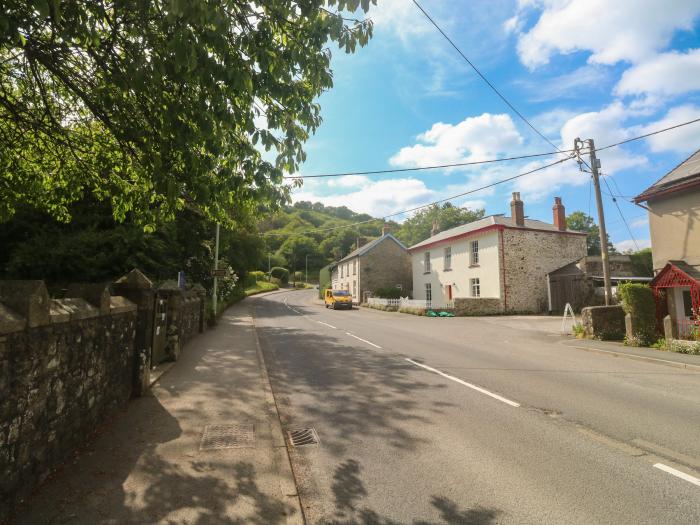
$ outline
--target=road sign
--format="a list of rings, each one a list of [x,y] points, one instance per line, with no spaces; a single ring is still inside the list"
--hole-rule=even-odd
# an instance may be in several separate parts
[[[221,278],[229,276],[229,272],[228,268],[220,268],[222,269],[217,269],[213,270],[213,272],[212,276]]]

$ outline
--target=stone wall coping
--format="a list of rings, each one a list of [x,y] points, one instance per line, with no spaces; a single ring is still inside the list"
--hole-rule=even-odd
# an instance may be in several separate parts
[[[73,298],[81,298],[86,300],[95,307],[99,309],[100,313],[105,314],[110,314],[110,283],[74,283],[69,285],[66,293],[66,297]]]
[[[129,300],[125,297],[121,296],[110,296],[110,313],[114,315],[115,314],[125,313],[135,311],[137,310],[137,305]]]
[[[55,300],[57,304],[56,308],[62,309],[70,314],[69,321],[98,317],[101,315],[100,310],[91,304],[86,300],[82,298],[66,298]]]
[[[52,299],[50,303],[50,323],[57,323],[66,322],[70,321],[71,315],[71,309],[65,308],[61,300]]]
[[[0,301],[10,308],[25,319],[29,327],[44,325],[49,323],[49,296],[44,282],[40,280],[4,280],[0,282]]]
[[[144,289],[149,289],[153,288],[153,282],[147,277],[138,269],[134,269],[115,281],[115,284],[122,285],[129,288]]]
[[[2,335],[24,330],[27,324],[26,319],[21,316],[8,307],[0,303],[0,335]]]

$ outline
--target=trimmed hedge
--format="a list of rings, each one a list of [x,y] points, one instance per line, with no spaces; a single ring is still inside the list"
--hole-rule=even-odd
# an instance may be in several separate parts
[[[280,267],[272,267],[270,273],[271,277],[279,279],[282,284],[287,284],[289,280],[289,272],[287,269]]]
[[[380,298],[393,299],[397,299],[401,298],[402,290],[395,288],[388,287],[386,288],[379,288],[372,293],[376,297]]]
[[[256,282],[259,281],[266,281],[268,277],[267,276],[266,272],[260,271],[251,271],[247,273],[249,274],[248,275],[252,276]]]
[[[624,311],[632,316],[633,336],[627,342],[633,345],[649,346],[655,342],[658,338],[656,326],[656,305],[651,288],[646,284],[626,282],[618,285],[618,296],[621,300]]]

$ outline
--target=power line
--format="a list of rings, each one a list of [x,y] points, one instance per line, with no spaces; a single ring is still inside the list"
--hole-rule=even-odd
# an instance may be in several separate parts
[[[417,1],[418,0],[411,0],[423,14],[451,45],[469,65],[481,78],[508,106],[522,120],[538,135],[553,147],[558,150],[559,148],[535,127],[484,75],[469,59],[446,33],[441,28]]]
[[[317,233],[349,228],[376,221],[385,221],[390,218],[409,213],[438,204],[478,192],[528,175],[568,161],[575,157],[571,154],[567,157],[556,161],[498,181],[470,190],[409,209],[397,212],[381,217],[335,227],[314,229],[301,232],[279,233],[263,233],[262,236],[282,236],[301,235]]]
[[[441,169],[485,164],[534,158],[555,155],[562,153],[572,153],[573,149],[568,150],[559,150],[551,152],[524,155],[484,160],[480,161],[475,161],[418,167],[363,171],[332,173],[309,175],[289,175],[283,177],[286,179],[304,179],[334,177],[361,175],[368,175],[392,173],[407,172],[426,170]]]
[[[700,118],[692,120],[678,124],[665,128],[631,138],[612,144],[606,146],[601,148],[597,148],[597,151],[600,151],[615,147],[651,136],[665,132],[685,126],[695,123],[700,122]]]
[[[639,245],[635,237],[632,233],[631,229],[625,218],[617,201],[617,197],[611,196],[613,202],[629,234],[632,241],[633,241],[638,252],[639,250]],[[603,176],[602,178],[608,189],[612,194],[612,190],[607,180],[607,177]],[[600,242],[603,242],[602,238]],[[604,241],[607,242],[607,239]]]

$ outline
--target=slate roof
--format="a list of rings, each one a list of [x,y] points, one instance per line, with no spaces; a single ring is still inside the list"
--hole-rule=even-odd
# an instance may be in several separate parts
[[[512,218],[501,214],[488,216],[478,220],[440,232],[410,247],[409,251],[428,245],[431,245],[443,241],[491,226],[499,225],[526,230],[541,230],[562,233],[555,225],[533,219],[525,219],[525,225],[521,227],[515,225]],[[566,229],[565,233],[585,235],[585,233]]]
[[[669,260],[669,264],[670,263],[674,265],[688,275],[688,276],[697,281],[700,282],[700,268],[693,266],[682,260]]]
[[[390,233],[388,233],[380,237],[376,238],[357,249],[351,252],[339,260],[336,265],[342,262],[365,254],[385,240],[391,239],[398,244],[402,249],[407,250],[406,246],[400,241],[396,238]]]
[[[696,182],[700,184],[700,150],[698,150],[668,173],[639,195],[633,200],[637,203],[646,201],[660,193],[666,193],[678,190],[690,183]]]

